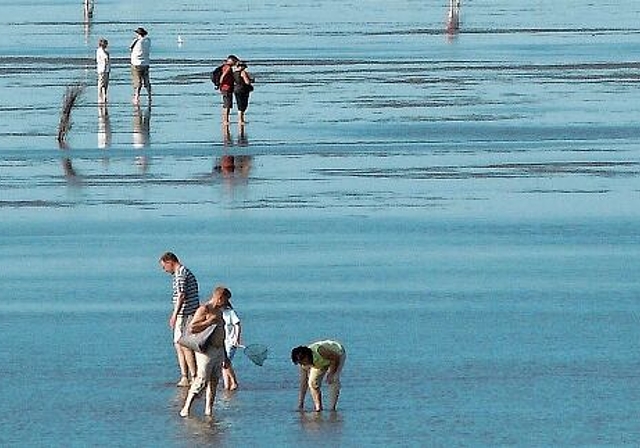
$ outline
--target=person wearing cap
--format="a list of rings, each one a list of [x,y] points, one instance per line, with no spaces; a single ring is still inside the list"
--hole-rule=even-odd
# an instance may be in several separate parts
[[[137,105],[140,100],[140,94],[143,86],[147,92],[149,105],[151,104],[151,85],[149,76],[150,54],[151,42],[147,32],[144,28],[140,27],[135,30],[136,36],[130,46],[132,81],[134,91],[132,102]]]
[[[304,403],[307,390],[310,389],[315,411],[319,412],[323,410],[321,387],[322,381],[326,373],[326,381],[328,385],[330,396],[330,409],[335,412],[341,388],[340,376],[346,360],[346,350],[342,344],[333,340],[321,340],[305,346],[299,346],[292,349],[291,355],[292,363],[300,365],[300,376],[298,410],[304,410]]]

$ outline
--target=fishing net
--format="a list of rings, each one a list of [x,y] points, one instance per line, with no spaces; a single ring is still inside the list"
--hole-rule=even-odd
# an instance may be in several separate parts
[[[264,345],[260,344],[251,344],[244,347],[243,353],[255,364],[261,367],[268,356],[268,347]]]

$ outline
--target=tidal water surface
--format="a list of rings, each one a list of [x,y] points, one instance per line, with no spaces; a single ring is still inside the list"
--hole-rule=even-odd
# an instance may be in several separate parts
[[[78,0],[3,2],[0,35],[0,252],[5,287],[0,295],[0,379],[0,446],[632,446],[640,443],[639,378],[640,165],[638,63],[640,5],[635,2],[463,1],[459,32],[446,34],[447,1],[243,1],[222,5],[202,0],[97,0],[93,17],[85,21]],[[200,401],[189,420],[177,416],[185,393],[174,386],[178,375],[169,333],[170,279],[156,263],[165,250],[175,251],[198,278],[204,299],[219,282],[230,287],[246,341],[269,345],[271,357],[259,368],[240,355],[235,360],[241,388],[232,394],[220,390],[214,418],[204,418]],[[297,371],[288,358],[291,347],[325,337],[341,339],[349,352],[338,413],[296,412]],[[245,126],[220,127],[219,99],[207,74],[231,52],[246,60],[257,81]],[[152,41],[153,106],[131,106],[128,45],[137,26],[148,28]],[[96,105],[94,53],[98,37],[109,38],[113,67],[108,107]],[[55,140],[63,94],[69,85],[85,85],[64,147]]]

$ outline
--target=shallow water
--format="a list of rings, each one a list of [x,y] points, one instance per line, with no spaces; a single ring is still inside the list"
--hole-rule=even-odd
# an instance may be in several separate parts
[[[0,67],[0,250],[6,287],[0,298],[2,402],[0,406],[0,446],[454,446],[597,446],[638,444],[639,282],[634,274],[640,268],[638,177],[638,4],[627,0],[618,3],[463,1],[461,32],[450,37],[445,34],[446,2],[319,1],[244,1],[222,6],[201,0],[170,2],[98,0],[93,21],[83,25],[81,1],[36,1],[3,3]],[[166,323],[170,306],[170,279],[156,266],[159,254],[173,249],[196,274],[205,293],[218,283],[228,284],[244,324],[245,341],[269,344],[271,356],[261,369],[239,355],[236,364],[242,387],[234,394],[220,394],[214,419],[205,419],[199,402],[194,417],[183,421],[177,414],[182,399]],[[295,413],[296,371],[288,359],[290,347],[322,337],[341,338],[349,352],[339,413]],[[257,80],[245,130],[220,128],[218,100],[206,76],[216,63],[231,52],[246,58]],[[132,108],[126,57],[132,29],[144,24],[153,38],[154,107]],[[108,37],[114,62],[108,111],[96,106],[92,55],[99,36]],[[55,141],[62,94],[71,83],[87,83],[64,150]],[[235,172],[216,170],[224,155],[236,157]]]

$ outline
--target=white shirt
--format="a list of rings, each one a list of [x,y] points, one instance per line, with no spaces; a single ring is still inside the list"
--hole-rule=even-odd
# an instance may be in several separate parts
[[[144,37],[139,37],[132,42],[131,49],[131,65],[136,66],[150,66],[150,54],[151,42],[149,36]]]
[[[231,347],[235,343],[237,342],[238,336],[238,328],[237,326],[240,322],[240,320],[234,309],[225,308],[223,311],[223,318],[225,325],[225,344],[227,348]]]
[[[98,74],[105,73],[110,73],[110,58],[108,52],[103,49],[102,47],[98,47],[96,51],[96,69]]]

